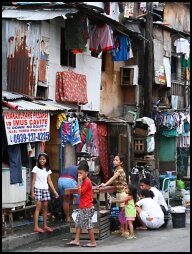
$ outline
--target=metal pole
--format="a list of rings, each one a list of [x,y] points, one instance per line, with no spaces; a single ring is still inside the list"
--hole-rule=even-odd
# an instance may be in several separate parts
[[[129,173],[131,169],[132,154],[131,143],[132,145],[131,140],[132,142],[131,137],[131,127],[129,123],[127,123],[127,178],[129,182]]]
[[[62,139],[62,129],[63,123],[61,123],[59,131],[60,142],[59,149],[59,177],[62,173],[63,165],[63,154]]]

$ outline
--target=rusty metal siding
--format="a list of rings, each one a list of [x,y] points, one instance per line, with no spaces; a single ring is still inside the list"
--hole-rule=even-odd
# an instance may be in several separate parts
[[[34,96],[36,82],[37,70],[39,60],[40,52],[40,22],[31,22],[27,23],[27,21],[6,20],[5,23],[6,30],[7,56],[7,90],[11,92],[16,92],[25,94],[30,96]]]

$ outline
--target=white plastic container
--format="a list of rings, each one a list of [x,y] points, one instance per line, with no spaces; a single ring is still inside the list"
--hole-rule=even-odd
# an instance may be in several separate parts
[[[171,207],[171,210],[170,208],[171,213],[185,213],[186,209],[184,206],[174,206],[176,207]]]
[[[26,201],[26,168],[24,167],[22,167],[22,183],[12,184],[10,184],[10,169],[8,168],[2,168],[2,208],[13,208],[21,206],[24,206]]]

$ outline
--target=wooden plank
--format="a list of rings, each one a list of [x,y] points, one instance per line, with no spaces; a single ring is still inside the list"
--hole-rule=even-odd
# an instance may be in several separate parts
[[[108,186],[102,187],[92,186],[92,189],[94,193],[104,193],[108,192],[111,193],[115,192],[115,189],[117,189],[113,186]],[[78,192],[77,188],[69,188],[71,189],[66,189],[64,192],[64,194],[70,195],[71,194],[77,194]]]
[[[109,218],[109,214],[101,217],[99,217],[100,222],[105,220],[105,219]]]
[[[107,224],[102,225],[99,227],[101,231],[102,231],[102,230],[107,228],[108,231],[110,227],[110,223],[105,223]]]
[[[93,225],[93,227],[101,226],[105,224],[110,222],[109,218],[108,220],[107,218],[106,220],[94,222],[92,223]],[[75,226],[75,221],[71,220],[70,225],[71,226]]]
[[[110,231],[109,233],[101,235],[99,237],[100,241],[102,239],[104,239],[110,236],[111,235]]]
[[[110,234],[110,230],[102,230],[100,233],[100,235],[101,237],[105,235],[109,235]]]
[[[28,206],[22,206],[22,208],[16,208],[14,211],[13,209],[9,210],[7,208],[6,213],[13,213],[21,211],[23,211],[34,208],[37,206],[35,205],[32,205]]]

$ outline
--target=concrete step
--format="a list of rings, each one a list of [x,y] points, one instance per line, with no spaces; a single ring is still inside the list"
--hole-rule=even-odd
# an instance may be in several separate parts
[[[7,232],[6,237],[4,238],[2,238],[2,251],[5,252],[14,250],[19,247],[24,246],[28,244],[55,236],[60,235],[65,233],[69,233],[70,230],[69,225],[68,223],[62,222],[60,223],[58,223],[48,224],[55,230],[51,233],[46,232],[44,233],[39,233],[33,232],[33,225],[27,225],[20,228],[16,230],[14,230],[13,234],[10,234],[7,229]]]

